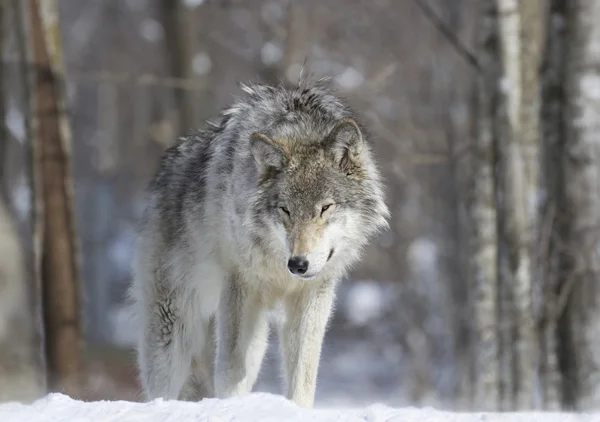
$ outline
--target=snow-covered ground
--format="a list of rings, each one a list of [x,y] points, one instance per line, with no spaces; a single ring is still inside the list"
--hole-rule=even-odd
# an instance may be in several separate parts
[[[74,400],[62,394],[51,394],[29,405],[10,403],[0,405],[0,421],[5,422],[170,422],[281,422],[289,421],[340,422],[357,422],[361,421],[376,422],[473,422],[477,421],[496,422],[522,421],[533,422],[541,422],[600,421],[600,414],[588,415],[537,413],[508,413],[504,414],[482,413],[454,413],[437,411],[430,408],[419,409],[415,408],[394,409],[381,404],[374,404],[364,408],[330,409],[302,409],[282,397],[266,393],[253,393],[253,394],[224,400],[206,399],[198,403],[158,400],[148,403],[139,403],[120,401],[83,402]]]

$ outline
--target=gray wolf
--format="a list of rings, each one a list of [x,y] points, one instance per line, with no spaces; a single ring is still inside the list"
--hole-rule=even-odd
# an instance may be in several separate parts
[[[141,383],[147,399],[159,398],[190,400],[214,396],[222,398],[251,392],[267,347],[270,317],[275,311],[286,383],[286,397],[307,408],[313,405],[322,342],[334,300],[335,288],[372,236],[386,226],[389,212],[385,204],[382,183],[367,140],[348,105],[333,92],[327,81],[303,79],[294,87],[253,84],[241,85],[247,95],[222,112],[219,121],[182,139],[166,151],[148,191],[147,207],[139,228],[131,293],[134,314],[140,325],[137,349]]]

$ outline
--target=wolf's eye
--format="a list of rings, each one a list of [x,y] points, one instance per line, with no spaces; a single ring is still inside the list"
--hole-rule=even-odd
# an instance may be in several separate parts
[[[328,204],[324,206],[323,206],[321,210],[321,217],[332,205],[333,204]]]
[[[290,214],[289,210],[285,207],[279,207],[279,209],[287,215],[289,216]]]

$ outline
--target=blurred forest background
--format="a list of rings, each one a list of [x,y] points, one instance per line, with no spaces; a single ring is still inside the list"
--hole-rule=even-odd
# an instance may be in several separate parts
[[[377,238],[339,292],[338,306],[324,345],[316,399],[317,406],[366,404],[379,400],[391,405],[432,405],[446,409],[600,409],[600,118],[600,1],[569,0],[0,0],[1,67],[0,140],[2,203],[0,210],[0,399],[31,399],[58,389],[85,400],[139,400],[139,391],[132,350],[132,328],[124,308],[136,222],[143,208],[143,192],[157,166],[160,155],[179,136],[214,116],[240,92],[238,81],[295,82],[303,66],[317,77],[326,76],[364,117],[385,179],[392,217],[391,229]],[[257,388],[263,391],[281,392],[274,341]]]

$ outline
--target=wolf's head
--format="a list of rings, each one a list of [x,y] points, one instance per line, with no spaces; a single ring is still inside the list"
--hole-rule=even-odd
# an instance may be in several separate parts
[[[269,249],[281,252],[282,263],[293,275],[304,278],[313,278],[329,265],[334,272],[342,271],[355,261],[369,237],[387,224],[388,210],[385,204],[378,173],[370,154],[369,148],[357,123],[351,118],[341,118],[332,124],[326,134],[317,138],[298,140],[298,136],[286,136],[290,130],[271,133],[256,132],[251,135],[250,148],[259,174],[259,187],[254,218],[270,233],[261,240],[270,242]]]

